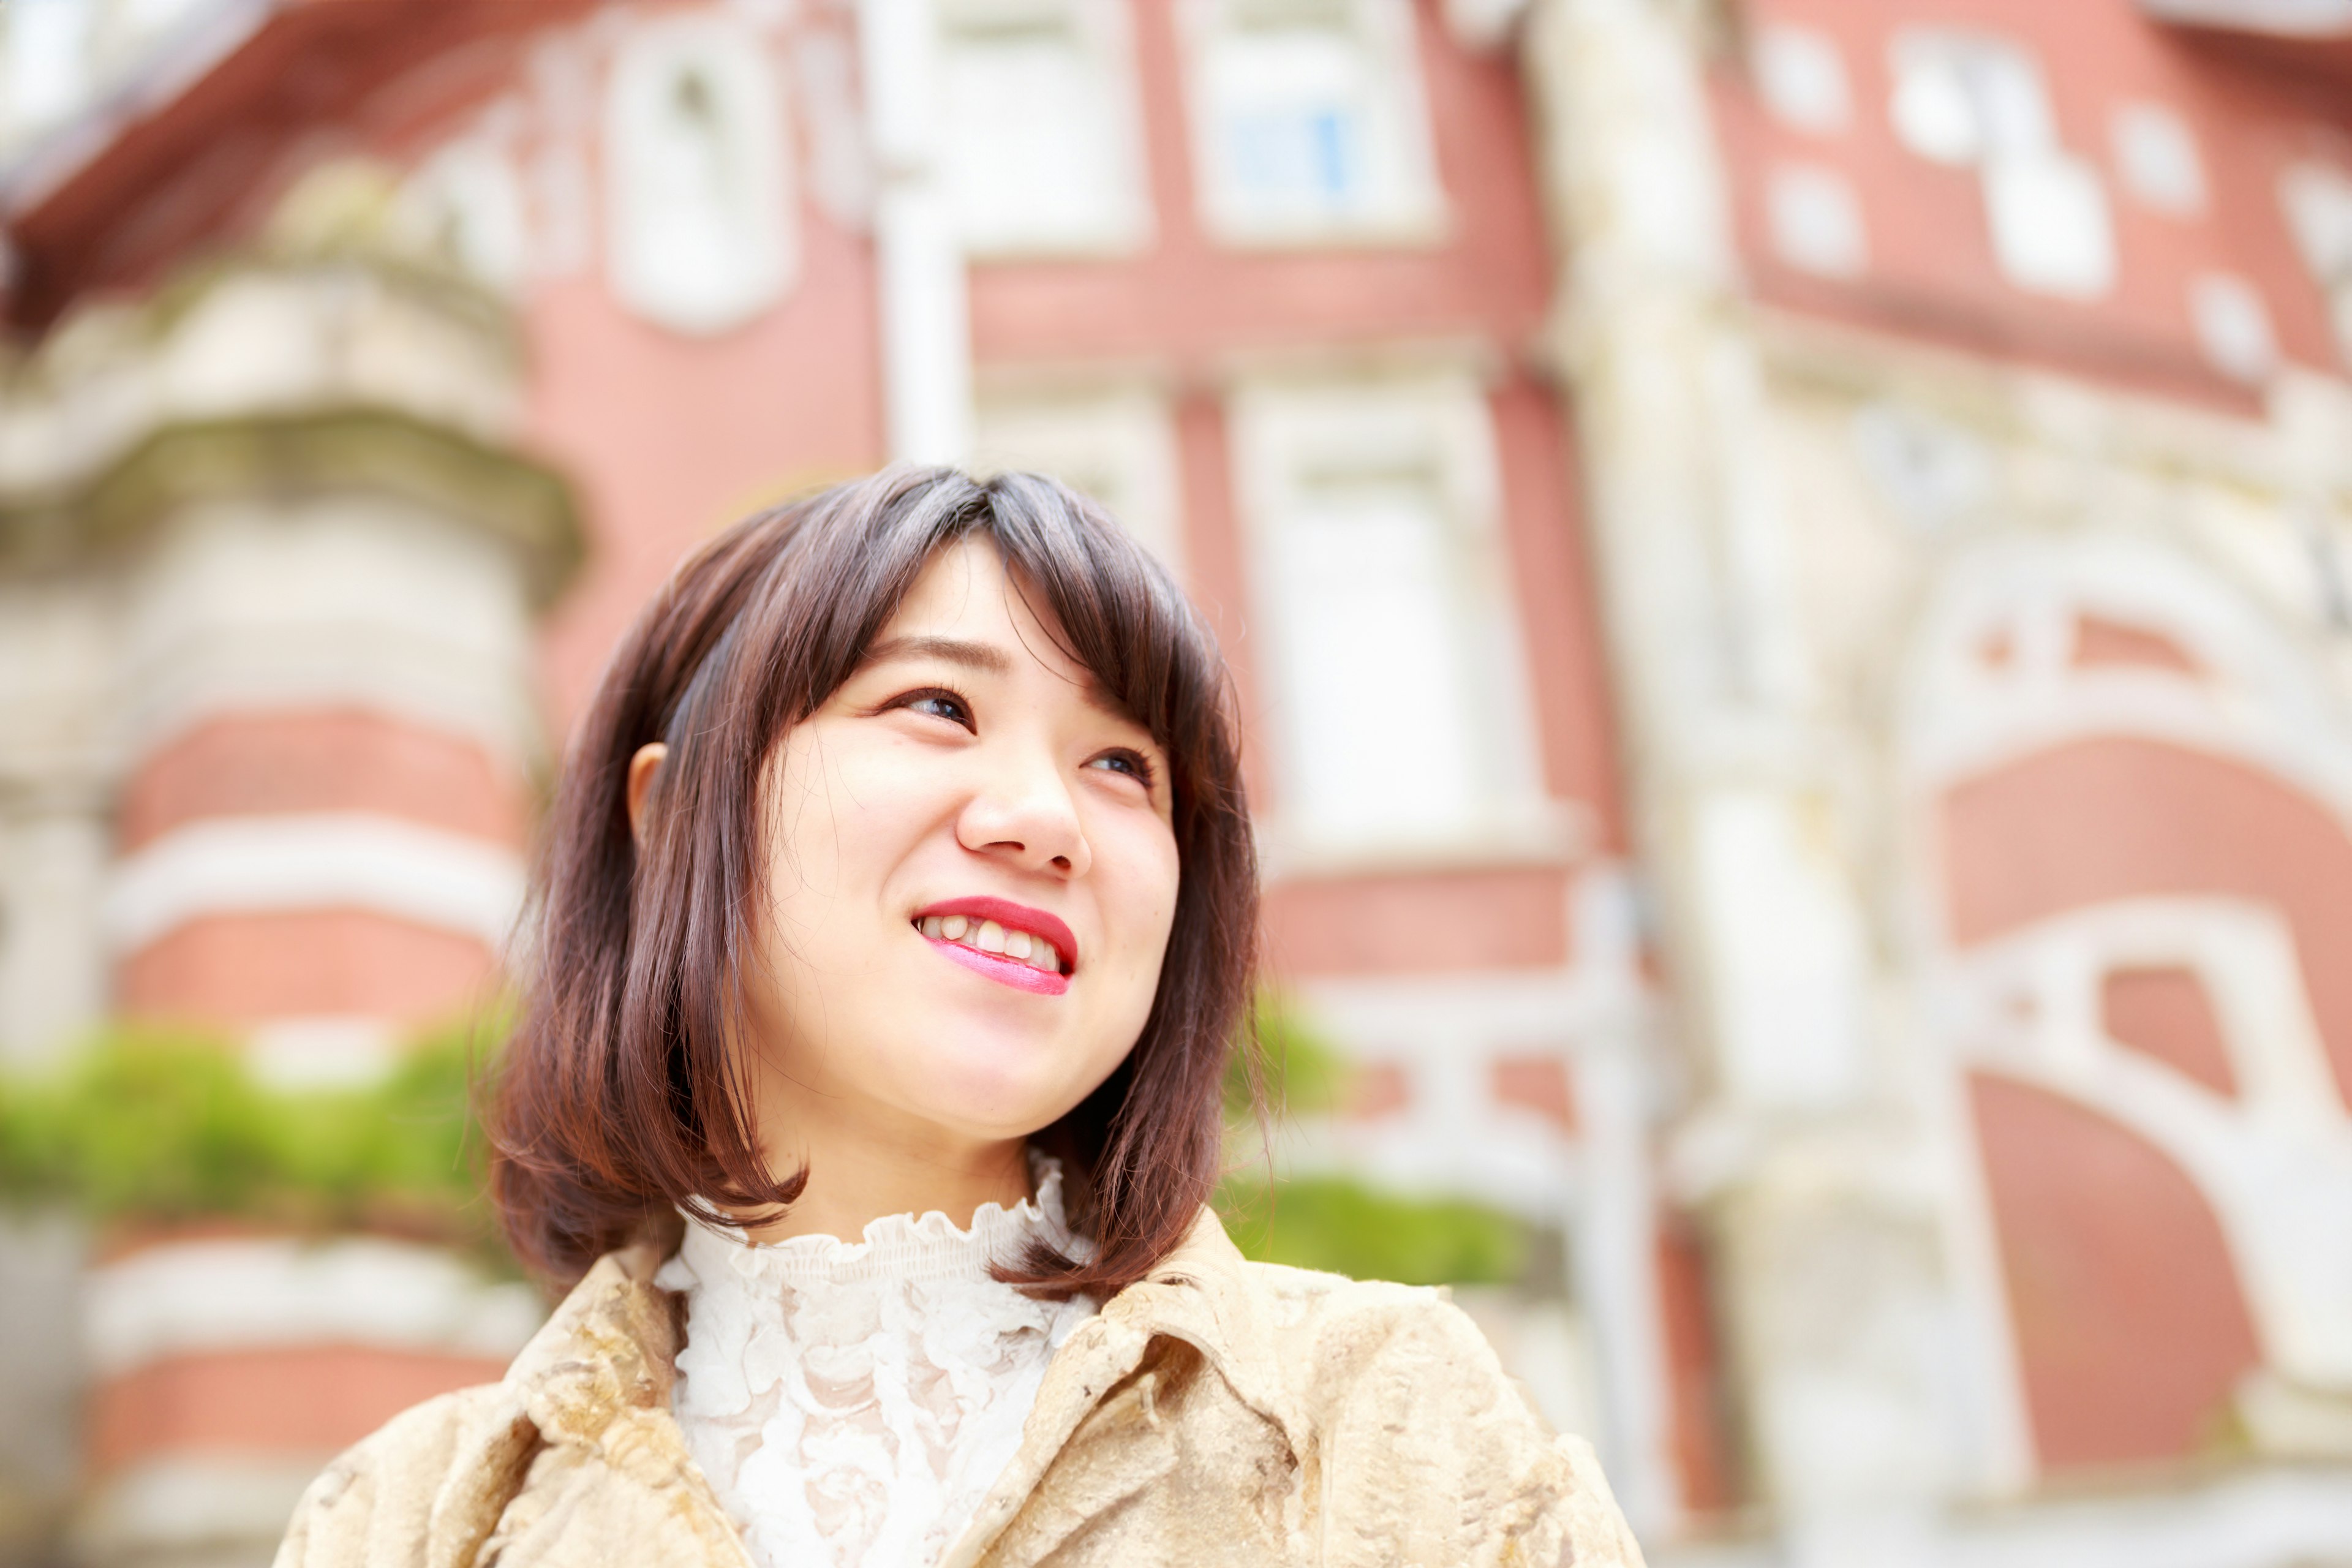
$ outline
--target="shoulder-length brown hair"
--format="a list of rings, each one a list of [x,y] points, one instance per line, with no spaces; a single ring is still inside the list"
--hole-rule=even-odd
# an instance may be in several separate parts
[[[1167,752],[1181,884],[1157,994],[1139,1040],[1108,1081],[1036,1140],[1069,1165],[1095,1257],[1082,1262],[1040,1246],[1002,1276],[1046,1294],[1109,1294],[1141,1277],[1183,1237],[1219,1173],[1223,1072],[1253,984],[1257,882],[1227,676],[1213,642],[1169,574],[1092,503],[1051,479],[1014,473],[979,482],[953,470],[896,468],[751,517],[686,560],[620,644],[581,727],[559,785],[536,874],[523,1010],[487,1097],[492,1192],[509,1242],[527,1265],[558,1283],[576,1279],[600,1253],[671,1225],[677,1207],[724,1223],[700,1199],[744,1208],[791,1204],[804,1187],[805,1169],[777,1177],[760,1160],[746,1053],[732,1028],[766,908],[761,796],[766,761],[781,737],[848,680],[926,564],[944,546],[972,536],[990,540],[1080,665]],[[646,805],[643,845],[633,837],[625,795],[631,756],[653,741],[669,747]]]

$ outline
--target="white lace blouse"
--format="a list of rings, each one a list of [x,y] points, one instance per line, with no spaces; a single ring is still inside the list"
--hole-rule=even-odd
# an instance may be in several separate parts
[[[689,1222],[680,1249],[656,1276],[658,1286],[687,1293],[687,1343],[678,1355],[673,1405],[689,1447],[763,1568],[808,1568],[820,1564],[929,1568],[960,1535],[1015,1449],[1052,1354],[1095,1308],[1083,1297],[1066,1303],[1037,1301],[988,1277],[990,1262],[1014,1260],[1030,1236],[1041,1234],[1070,1253],[1086,1247],[1066,1226],[1057,1166],[1040,1160],[1036,1200],[982,1206],[966,1231],[938,1212],[874,1220],[859,1244],[820,1236],[753,1246],[734,1233]]]

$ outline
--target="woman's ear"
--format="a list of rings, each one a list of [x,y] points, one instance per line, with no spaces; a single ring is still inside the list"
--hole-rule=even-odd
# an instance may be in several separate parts
[[[626,782],[626,806],[633,839],[642,847],[645,838],[645,803],[653,782],[667,755],[666,743],[651,742],[642,746],[633,754],[628,768]]]

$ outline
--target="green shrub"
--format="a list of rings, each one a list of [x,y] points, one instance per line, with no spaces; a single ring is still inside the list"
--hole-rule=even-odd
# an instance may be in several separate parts
[[[96,1222],[168,1224],[209,1217],[240,1217],[316,1229],[391,1229],[454,1241],[486,1242],[489,1228],[480,1190],[478,1145],[468,1113],[468,1029],[443,1031],[409,1049],[388,1077],[360,1089],[278,1089],[256,1080],[231,1049],[202,1037],[129,1028],[110,1030],[73,1053],[56,1069],[37,1076],[0,1078],[0,1197],[67,1205]]]
[[[481,1186],[481,1142],[469,1112],[470,1044],[503,1036],[503,1017],[441,1031],[407,1050],[389,1077],[360,1089],[285,1089],[255,1079],[231,1047],[201,1037],[124,1027],[104,1033],[42,1076],[0,1078],[0,1200],[68,1205],[98,1224],[165,1224],[236,1217],[306,1230],[383,1230],[461,1245],[502,1260]],[[1409,1283],[1508,1281],[1519,1276],[1528,1247],[1523,1227],[1511,1216],[1468,1201],[1406,1198],[1330,1175],[1271,1184],[1244,1172],[1221,1184],[1215,1204],[1244,1254],[1265,1260]],[[1276,1115],[1332,1110],[1344,1100],[1345,1060],[1277,999],[1264,998],[1255,1016],[1268,1103]],[[1225,1093],[1239,1141],[1255,1134],[1245,1068],[1237,1052]]]
[[[1275,1118],[1327,1112],[1337,1109],[1344,1096],[1347,1066],[1343,1057],[1307,1024],[1294,1005],[1273,992],[1260,993],[1253,1007],[1247,1037],[1228,1061],[1224,1094],[1228,1118],[1243,1125],[1251,1119],[1250,1041],[1254,1040],[1260,1083],[1268,1113]]]
[[[1525,1271],[1528,1246],[1527,1228],[1516,1217],[1474,1202],[1455,1199],[1419,1199],[1389,1194],[1345,1177],[1312,1176],[1270,1184],[1261,1177],[1232,1177],[1221,1185],[1215,1204],[1238,1247],[1252,1259],[1410,1284],[1501,1284],[1517,1281]]]
[[[1213,1203],[1238,1247],[1253,1259],[1412,1284],[1512,1282],[1524,1273],[1528,1248],[1527,1227],[1512,1215],[1465,1200],[1416,1198],[1387,1193],[1344,1176],[1328,1174],[1275,1182],[1248,1169],[1251,1163],[1271,1167],[1264,1154],[1244,1154],[1243,1169],[1222,1182]],[[1261,994],[1252,1016],[1268,1110],[1276,1119],[1336,1111],[1346,1100],[1348,1068],[1345,1058],[1317,1033],[1294,1005],[1272,993]],[[1237,1148],[1249,1151],[1255,1142],[1245,1064],[1238,1051],[1227,1078],[1226,1102]]]

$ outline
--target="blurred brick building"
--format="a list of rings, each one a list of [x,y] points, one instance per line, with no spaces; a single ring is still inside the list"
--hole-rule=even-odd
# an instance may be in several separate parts
[[[1658,1563],[2274,1565],[2352,1561],[2352,1010],[2334,947],[2351,929],[2352,5],[2325,0],[9,0],[0,11],[0,211],[20,353],[0,388],[0,1050],[29,1067],[109,1015],[226,1028],[278,1082],[357,1081],[488,989],[516,908],[535,795],[617,629],[682,550],[755,504],[898,457],[1051,469],[1100,496],[1187,581],[1227,641],[1252,729],[1276,973],[1357,1065],[1351,1103],[1297,1141],[1294,1162],[1502,1205],[1560,1243],[1522,1287],[1467,1298],[1548,1410],[1592,1435]],[[84,1433],[69,1476],[10,1458],[23,1496],[70,1494],[75,1549],[107,1563],[257,1562],[323,1455],[426,1392],[489,1376],[530,1328],[530,1302],[413,1243],[241,1235],[43,1258],[80,1305],[2,1352],[15,1407],[73,1403]]]

